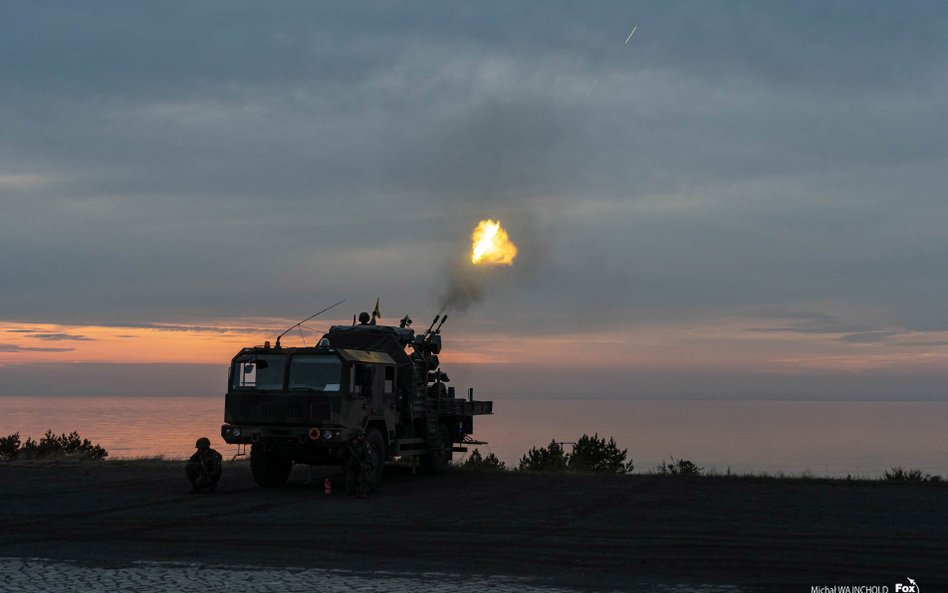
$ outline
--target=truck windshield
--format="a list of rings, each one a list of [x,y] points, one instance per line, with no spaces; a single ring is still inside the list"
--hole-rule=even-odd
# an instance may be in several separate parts
[[[285,370],[285,355],[249,355],[238,360],[233,370],[232,389],[277,390],[282,390]]]
[[[342,364],[340,360],[334,356],[304,356],[294,356],[291,360],[289,379],[289,388],[333,392],[340,391]]]

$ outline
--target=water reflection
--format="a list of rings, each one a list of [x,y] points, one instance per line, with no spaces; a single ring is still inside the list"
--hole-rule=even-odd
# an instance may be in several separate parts
[[[573,441],[585,433],[613,436],[635,461],[637,471],[646,471],[670,456],[688,458],[705,467],[722,471],[812,472],[818,475],[874,476],[898,463],[942,475],[948,475],[948,402],[771,402],[721,401],[507,400],[495,398],[495,415],[476,419],[477,437],[490,443],[481,452],[491,451],[513,466],[530,447],[547,445],[551,440]],[[58,433],[74,431],[104,446],[113,458],[161,455],[181,458],[191,454],[196,437],[209,436],[222,453],[234,452],[218,436],[223,417],[223,398],[153,397],[0,397],[0,436],[15,432],[38,439],[48,428]]]

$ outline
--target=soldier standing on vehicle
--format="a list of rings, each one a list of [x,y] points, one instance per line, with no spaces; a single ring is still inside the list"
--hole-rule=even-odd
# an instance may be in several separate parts
[[[186,467],[186,474],[192,485],[191,493],[199,493],[206,487],[209,493],[213,493],[222,474],[222,455],[210,447],[210,440],[205,436],[196,441],[197,452],[190,457]]]
[[[357,492],[361,498],[366,498],[370,488],[370,478],[374,469],[374,458],[370,447],[366,440],[365,430],[357,427],[350,430],[348,439],[341,450],[342,463],[345,474],[345,486],[347,494],[351,495]]]

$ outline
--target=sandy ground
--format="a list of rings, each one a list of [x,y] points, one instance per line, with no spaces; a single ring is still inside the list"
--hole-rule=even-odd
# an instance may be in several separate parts
[[[93,574],[135,574],[136,567],[202,566],[225,572],[244,571],[358,575],[384,584],[378,588],[322,590],[401,590],[393,578],[415,583],[405,589],[425,590],[418,582],[453,582],[468,590],[508,590],[749,591],[810,591],[812,586],[853,585],[887,586],[890,593],[909,576],[926,592],[948,588],[948,485],[734,478],[673,479],[654,476],[560,476],[451,472],[437,476],[413,475],[403,468],[388,468],[382,489],[365,500],[345,496],[338,481],[332,496],[323,495],[322,478],[329,470],[315,473],[316,482],[308,485],[306,467],[297,467],[287,487],[266,490],[255,486],[246,463],[227,464],[218,494],[189,495],[182,462],[113,461],[101,463],[0,463],[0,578],[14,570],[86,570]]]

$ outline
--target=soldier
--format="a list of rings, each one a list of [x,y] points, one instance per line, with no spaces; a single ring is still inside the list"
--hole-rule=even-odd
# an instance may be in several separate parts
[[[345,485],[347,494],[351,495],[357,492],[361,498],[366,498],[370,488],[370,478],[374,469],[374,459],[370,446],[367,442],[365,432],[362,428],[357,427],[350,430],[348,439],[341,451],[342,463],[345,474]]]
[[[199,493],[203,488],[207,488],[210,493],[214,492],[222,473],[222,455],[210,447],[210,440],[205,436],[196,441],[197,452],[190,457],[186,467],[186,474],[192,485],[191,493]]]

